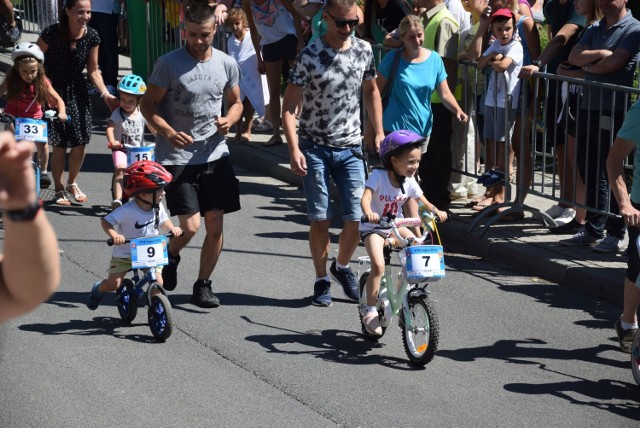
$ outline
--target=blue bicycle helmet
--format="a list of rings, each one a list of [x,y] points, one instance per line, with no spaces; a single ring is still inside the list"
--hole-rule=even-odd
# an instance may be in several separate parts
[[[399,130],[391,133],[385,137],[380,146],[379,153],[380,159],[384,162],[388,161],[393,154],[393,152],[407,145],[411,145],[420,146],[426,139],[426,138],[410,130]]]
[[[134,74],[130,74],[123,77],[118,84],[118,91],[134,95],[141,96],[146,92],[146,84],[140,76]]]

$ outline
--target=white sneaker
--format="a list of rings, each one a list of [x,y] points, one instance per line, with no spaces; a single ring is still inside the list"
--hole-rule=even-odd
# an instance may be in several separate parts
[[[616,253],[622,251],[624,248],[624,244],[623,240],[612,236],[608,234],[602,239],[600,243],[594,247],[594,251],[602,253]]]
[[[567,208],[563,210],[563,212],[559,216],[555,217],[555,221],[558,226],[560,226],[569,223],[575,217],[576,213],[577,212],[573,209],[571,208]]]
[[[379,316],[377,311],[371,312],[365,310],[361,311],[362,315],[362,320],[364,328],[367,333],[374,336],[382,336],[382,328],[379,321]]]
[[[562,215],[565,209],[559,206],[559,205],[555,205],[545,211],[545,213],[554,219]]]

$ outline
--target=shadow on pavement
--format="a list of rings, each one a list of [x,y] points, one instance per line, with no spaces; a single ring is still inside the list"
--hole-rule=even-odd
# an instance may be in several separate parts
[[[350,331],[338,330],[333,329],[325,330],[296,331],[256,322],[245,316],[240,317],[249,323],[266,327],[281,331],[282,334],[268,334],[248,336],[244,339],[260,344],[270,353],[279,353],[291,355],[310,355],[326,361],[355,365],[380,365],[399,370],[411,371],[422,370],[425,368],[410,365],[407,360],[374,354],[368,355],[372,349],[379,349],[384,346],[375,341],[368,339],[364,335]],[[301,351],[291,350],[290,347],[299,345],[307,346],[309,350]],[[288,349],[280,349],[280,345]]]

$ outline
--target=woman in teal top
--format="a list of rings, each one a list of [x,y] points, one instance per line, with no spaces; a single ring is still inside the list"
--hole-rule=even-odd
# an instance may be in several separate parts
[[[450,110],[460,122],[466,122],[468,118],[459,106],[446,81],[447,76],[442,59],[437,53],[422,47],[424,40],[424,32],[422,22],[419,17],[411,14],[402,19],[398,28],[403,45],[401,49],[392,52],[384,57],[378,69],[377,84],[382,93],[389,77],[395,55],[402,55],[392,84],[392,88],[388,102],[383,113],[383,126],[386,133],[402,129],[411,130],[425,137],[429,137],[431,133],[432,123],[431,96],[434,90],[437,90],[446,108]],[[428,138],[423,148],[425,154]]]

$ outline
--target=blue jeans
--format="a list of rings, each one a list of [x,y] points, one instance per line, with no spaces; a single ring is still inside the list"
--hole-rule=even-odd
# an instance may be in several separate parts
[[[93,11],[89,25],[97,31],[100,37],[101,41],[99,48],[98,59],[99,65],[105,85],[110,85],[116,87],[118,80],[119,60],[118,41],[118,23],[119,15],[96,12]]]
[[[329,193],[329,181],[331,176],[339,191],[342,216],[343,221],[359,221],[362,215],[360,203],[364,188],[364,163],[361,147],[333,148],[314,144],[307,141],[301,140],[299,146],[306,159],[307,167],[307,173],[303,178],[303,183],[306,196],[308,211],[308,216],[311,221],[322,221],[330,219],[332,215],[331,203]]]

